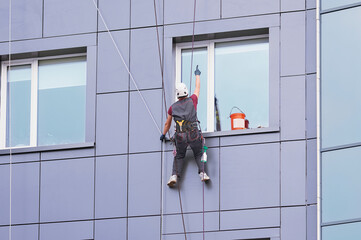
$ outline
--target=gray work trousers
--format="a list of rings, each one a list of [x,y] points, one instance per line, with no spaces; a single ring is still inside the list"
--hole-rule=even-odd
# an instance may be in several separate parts
[[[198,173],[205,171],[205,163],[201,162],[201,158],[203,153],[203,145],[200,132],[200,131],[196,128],[192,130],[187,132],[180,132],[175,134],[176,151],[176,155],[174,159],[173,165],[173,169],[172,174],[177,176],[180,177],[182,173],[187,147],[190,146],[193,152],[196,163],[198,167]]]

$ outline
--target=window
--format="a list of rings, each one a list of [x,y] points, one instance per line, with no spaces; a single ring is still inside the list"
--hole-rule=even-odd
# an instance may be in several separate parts
[[[25,147],[78,143],[85,142],[85,115],[86,93],[86,56],[82,54],[59,57],[52,57],[10,61],[11,65],[7,62],[2,63],[1,82],[0,128],[0,148]]]
[[[231,130],[231,121],[229,117],[234,106],[244,112],[249,123],[249,128],[269,127],[269,44],[268,35],[259,36],[197,42],[194,44],[193,59],[193,72],[197,64],[202,72],[201,77],[201,89],[198,106],[198,117],[201,124],[202,131],[209,132]],[[195,83],[194,76],[191,72],[191,55],[192,57],[191,43],[179,43],[176,48],[177,60],[177,65],[176,74],[177,82],[184,82],[188,87],[191,95],[195,88]],[[192,80],[192,86],[189,85]]]

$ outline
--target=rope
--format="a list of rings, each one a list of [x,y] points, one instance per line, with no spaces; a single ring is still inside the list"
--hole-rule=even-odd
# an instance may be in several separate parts
[[[11,92],[10,85],[8,86],[9,92],[9,130],[10,128],[9,135],[9,145],[10,149],[9,164],[9,193],[9,240],[13,239],[12,238],[12,139],[11,118]],[[7,81],[9,82],[9,78],[11,67],[11,48],[12,30],[11,32],[12,26],[12,0],[9,0],[9,40],[8,44],[9,56],[9,69],[8,73],[9,73],[7,77],[8,79]]]
[[[191,59],[191,63],[190,80],[190,92],[192,92],[192,79],[193,65],[193,61],[194,45],[195,28],[195,24],[196,8],[196,0],[194,0],[194,6],[193,23],[193,27],[192,40],[192,44]]]
[[[134,79],[133,75],[132,75],[128,66],[125,61],[123,56],[120,51],[105,21],[102,14],[95,1],[96,0],[92,0],[95,7],[106,29],[112,41],[112,42],[116,49],[118,54],[120,57],[128,73],[128,74],[141,98],[148,112],[151,117],[153,122],[157,129],[160,134],[162,134],[162,133],[150,109],[137,85],[136,81]]]

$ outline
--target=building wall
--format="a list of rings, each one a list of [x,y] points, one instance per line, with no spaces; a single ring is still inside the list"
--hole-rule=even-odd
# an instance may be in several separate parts
[[[12,188],[12,239],[98,239],[161,239],[184,239],[177,189],[169,189],[165,184],[171,172],[172,146],[159,143],[159,134],[124,66],[91,0],[12,0],[12,54],[35,53],[45,51],[86,47],[88,59],[88,92],[90,96],[87,105],[87,144],[61,149],[34,148],[31,152],[19,151],[11,156]],[[205,225],[206,239],[236,239],[311,240],[316,239],[316,15],[314,0],[247,1],[243,0],[197,0],[195,35],[262,29],[267,29],[272,37],[270,52],[273,57],[270,67],[271,78],[276,80],[271,86],[274,103],[269,108],[277,121],[268,130],[250,131],[246,134],[206,134],[208,149],[208,172],[212,180],[204,188]],[[152,0],[98,0],[97,4],[159,128],[163,126],[165,116],[162,95],[162,87],[153,4]],[[164,68],[165,90],[168,105],[174,98],[174,41],[177,37],[192,36],[193,1],[156,0]],[[188,239],[199,239],[202,235],[203,190],[193,161],[189,161],[182,180],[180,190]],[[0,239],[8,238],[9,218],[10,155],[0,150],[0,204],[3,212],[0,216]],[[7,56],[9,51],[8,2],[0,6],[0,55]]]
[[[360,168],[360,136],[355,123],[360,121],[361,117],[356,109],[359,109],[360,95],[358,89],[361,72],[359,67],[361,50],[359,44],[361,37],[359,24],[361,9],[361,2],[356,0],[334,2],[321,1],[321,117],[321,190],[322,194],[321,209],[321,232],[323,240],[344,239],[359,239],[361,235],[360,227],[361,221],[361,209],[358,204],[361,199],[359,192],[360,180],[358,172]],[[337,108],[341,109],[337,112],[341,118],[332,117],[332,111]]]

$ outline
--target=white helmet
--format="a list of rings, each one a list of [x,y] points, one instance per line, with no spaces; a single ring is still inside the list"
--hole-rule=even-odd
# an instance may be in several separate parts
[[[178,83],[176,86],[176,92],[177,98],[179,98],[183,97],[188,96],[188,91],[187,86],[183,83]]]

